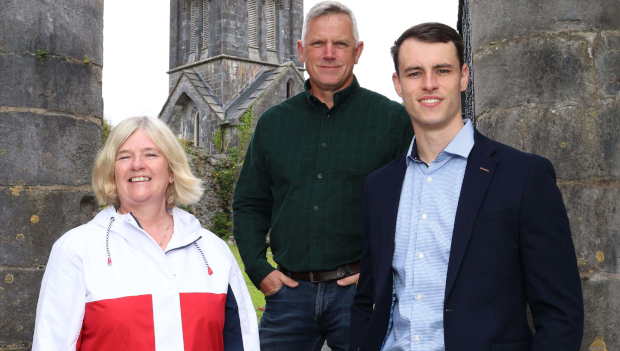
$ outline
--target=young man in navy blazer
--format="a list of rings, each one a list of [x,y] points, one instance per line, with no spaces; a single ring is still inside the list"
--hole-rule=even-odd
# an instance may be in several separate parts
[[[367,178],[365,186],[363,252],[358,290],[352,307],[350,350],[505,351],[579,350],[583,332],[583,304],[580,280],[567,216],[552,164],[543,157],[524,153],[489,139],[476,131],[471,122],[462,118],[460,93],[467,88],[469,69],[463,62],[463,41],[453,28],[437,23],[427,23],[410,28],[395,43],[392,50],[396,71],[393,76],[394,85],[411,118],[416,135],[409,150]],[[527,321],[527,305],[531,310],[536,334],[532,333]]]

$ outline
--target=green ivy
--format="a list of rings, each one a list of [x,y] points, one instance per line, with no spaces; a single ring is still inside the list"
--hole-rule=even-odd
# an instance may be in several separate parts
[[[240,124],[236,127],[238,128],[239,148],[231,148],[227,150],[227,156],[215,165],[214,180],[216,187],[218,196],[224,205],[224,212],[213,215],[211,231],[221,237],[230,236],[233,227],[231,209],[234,187],[250,140],[253,132],[253,105],[240,118]],[[223,151],[223,132],[221,128],[214,136],[214,143],[222,153]]]
[[[224,129],[221,127],[219,127],[217,131],[214,133],[213,137],[213,141],[217,149],[220,153],[224,151],[223,149]]]
[[[222,213],[216,213],[212,218],[212,227],[209,229],[220,238],[224,238],[230,235],[230,232],[232,228],[232,223],[229,219],[229,215]]]
[[[39,58],[45,58],[48,54],[48,50],[46,48],[36,49],[36,57]]]
[[[106,145],[105,144],[112,129],[111,122],[108,118],[104,117],[102,123],[102,145]]]

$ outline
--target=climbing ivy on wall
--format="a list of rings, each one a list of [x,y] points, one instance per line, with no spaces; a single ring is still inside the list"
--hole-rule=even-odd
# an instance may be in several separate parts
[[[252,128],[254,119],[253,110],[253,105],[240,117],[240,124],[236,127],[238,128],[239,146],[224,151],[223,138],[224,133],[222,129],[218,130],[214,135],[214,143],[220,152],[226,151],[228,156],[222,159],[215,165],[214,180],[218,196],[224,205],[223,213],[216,214],[211,218],[212,226],[211,231],[221,237],[229,236],[232,231],[232,197],[234,189],[247,149],[253,130]]]

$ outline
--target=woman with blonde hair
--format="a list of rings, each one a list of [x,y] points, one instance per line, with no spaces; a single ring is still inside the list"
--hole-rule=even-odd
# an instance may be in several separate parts
[[[194,216],[178,208],[176,204],[190,204],[198,201],[203,192],[200,180],[192,175],[185,153],[168,127],[156,118],[136,117],[124,120],[114,128],[97,158],[92,179],[93,188],[99,202],[107,207],[88,223],[66,233],[54,244],[43,279],[38,305],[33,350],[112,350],[117,351],[186,350],[259,350],[257,319],[243,276],[228,246],[219,238],[203,228]]]

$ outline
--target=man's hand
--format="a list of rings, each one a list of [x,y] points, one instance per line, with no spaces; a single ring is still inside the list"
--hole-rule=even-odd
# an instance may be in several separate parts
[[[274,270],[263,279],[259,285],[259,289],[266,297],[275,293],[284,285],[293,288],[298,287],[299,283],[285,275],[281,272],[277,270]]]
[[[348,286],[354,284],[357,286],[357,285],[359,278],[359,273],[352,275],[344,278],[337,281],[337,284],[340,286]]]

